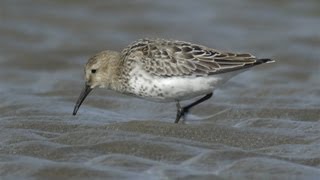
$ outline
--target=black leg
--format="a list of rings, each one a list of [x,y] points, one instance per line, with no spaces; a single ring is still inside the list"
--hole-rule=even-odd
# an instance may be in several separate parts
[[[181,108],[180,103],[178,100],[176,105],[177,107],[177,112],[176,121],[175,119],[174,123],[178,123],[180,118],[181,118],[182,114],[181,112],[183,108]]]
[[[181,108],[179,100],[176,105],[177,107],[177,113],[175,123],[178,123],[182,116],[184,118],[185,114],[186,115],[190,109],[191,108],[198,104],[199,104],[211,98],[213,94],[214,93],[210,93],[206,95],[200,99],[188,105]]]

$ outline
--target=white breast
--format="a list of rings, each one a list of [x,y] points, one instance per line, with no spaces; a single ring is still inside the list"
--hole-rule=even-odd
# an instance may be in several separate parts
[[[185,100],[210,93],[220,84],[226,80],[226,78],[222,76],[193,77],[188,76],[184,77],[163,77],[153,76],[144,71],[143,69],[136,67],[131,71],[130,76],[129,84],[130,88],[129,93],[133,94],[140,97],[148,99],[154,101],[170,101]]]

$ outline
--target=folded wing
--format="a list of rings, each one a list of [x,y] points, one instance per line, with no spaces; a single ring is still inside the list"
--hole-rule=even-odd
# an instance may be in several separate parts
[[[258,59],[253,55],[246,53],[237,54],[235,53],[223,52],[203,46],[181,41],[172,41],[161,39],[143,39],[135,42],[122,51],[124,61],[130,61],[140,63],[144,70],[156,76],[165,76],[169,77],[176,76],[205,76],[239,70],[271,61],[270,59]]]

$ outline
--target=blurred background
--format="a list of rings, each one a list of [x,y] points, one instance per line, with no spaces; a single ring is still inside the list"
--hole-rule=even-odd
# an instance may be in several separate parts
[[[302,1],[295,0],[269,1],[237,0],[239,1],[198,0],[172,1],[168,0],[154,1],[132,0],[89,1],[35,0],[1,0],[0,6],[0,179],[53,178],[94,178],[155,179],[196,178],[211,179],[250,178],[281,179],[285,178],[314,179],[320,176],[320,141],[320,79],[320,2],[316,0]],[[77,116],[71,116],[74,104],[83,86],[83,67],[89,57],[98,52],[107,49],[120,51],[133,41],[145,37],[156,37],[189,41],[225,51],[248,52],[258,57],[275,59],[277,63],[262,65],[235,77],[223,87],[215,91],[215,97],[193,109],[186,124],[173,124],[176,109],[174,104],[159,104],[121,95],[105,90],[96,90],[86,99]]]

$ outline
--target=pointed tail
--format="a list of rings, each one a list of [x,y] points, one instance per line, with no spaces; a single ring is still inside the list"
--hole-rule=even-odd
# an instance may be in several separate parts
[[[267,63],[271,63],[275,62],[275,60],[267,58],[263,58],[261,59],[257,59],[256,63],[254,64],[260,64]]]

